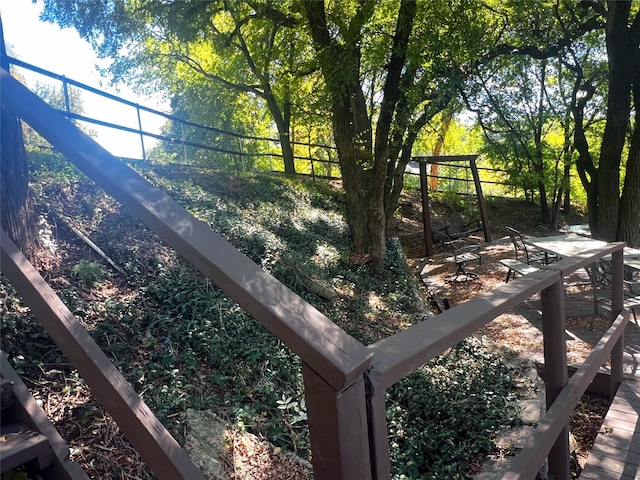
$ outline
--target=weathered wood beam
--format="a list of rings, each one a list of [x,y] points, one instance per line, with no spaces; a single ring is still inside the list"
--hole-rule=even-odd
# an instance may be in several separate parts
[[[209,278],[284,343],[308,365],[339,392],[362,376],[370,361],[370,355],[364,345],[346,333],[316,309],[240,252],[203,222],[197,219],[179,204],[108,152],[66,118],[13,78],[4,70],[0,70],[0,96],[3,103],[32,127],[76,166],[135,215],[162,239]]]
[[[157,478],[169,480],[183,479],[190,480],[204,479],[202,472],[193,464],[188,456],[91,337],[61,300],[19,250],[4,231],[0,231],[0,264],[1,270],[64,354],[74,366],[96,396],[140,454]]]
[[[619,341],[629,320],[630,311],[623,311],[616,319],[592,351],[584,363],[576,372],[557,396],[555,400],[539,423],[525,448],[513,461],[508,472],[503,475],[502,480],[518,480],[524,478],[534,478],[566,423],[578,402],[614,347],[615,343]]]
[[[53,464],[47,473],[56,473],[56,478],[67,480],[89,480],[88,476],[78,463],[74,462],[69,459],[70,452],[67,444],[51,422],[43,410],[37,403],[20,377],[11,365],[4,352],[0,352],[0,370],[2,377],[12,383],[12,392],[15,399],[14,409],[16,409],[16,420],[31,429],[39,432],[47,438],[53,454]]]
[[[374,355],[369,377],[374,392],[389,387],[420,366],[473,333],[499,315],[509,310],[561,278],[558,272],[543,270],[515,280],[481,296],[447,310],[433,318],[421,322],[367,347]]]

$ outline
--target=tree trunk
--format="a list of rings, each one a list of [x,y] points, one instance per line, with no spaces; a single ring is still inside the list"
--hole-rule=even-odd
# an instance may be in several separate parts
[[[620,215],[620,172],[621,158],[626,139],[626,134],[629,123],[631,102],[631,88],[634,71],[633,65],[637,59],[638,40],[632,41],[627,27],[631,2],[608,1],[606,36],[609,70],[609,91],[607,105],[607,118],[601,146],[598,168],[598,214],[597,229],[594,235],[608,241],[616,240]]]
[[[2,105],[0,116],[0,201],[1,209],[0,220],[2,228],[23,252],[27,257],[31,258],[32,223],[30,217],[28,190],[28,158],[24,145],[21,122],[18,118]],[[0,66],[9,72],[9,65],[6,54],[1,18],[0,21],[0,51],[1,59]]]
[[[634,106],[636,114],[635,123],[627,160],[625,177],[622,195],[620,202],[620,217],[618,225],[617,240],[626,241],[631,247],[640,247],[640,120],[637,118],[640,111],[640,54],[636,52],[636,57],[633,88],[633,92]]]
[[[288,99],[284,102],[284,114],[281,109],[269,85],[266,81],[263,85],[265,99],[272,115],[278,131],[278,137],[280,141],[284,164],[284,170],[286,175],[295,175],[295,168],[294,153],[292,147],[290,135],[290,103]]]
[[[350,88],[340,102],[333,100],[333,130],[340,164],[347,209],[347,218],[350,230],[352,260],[360,262],[372,261],[379,265],[385,257],[385,233],[383,195],[377,183],[374,169],[364,169],[360,166],[367,161],[371,161],[371,141],[366,141],[367,133],[371,139],[371,130],[364,128],[362,120],[365,97],[357,94],[362,90]],[[355,126],[361,124],[360,130]],[[352,120],[360,117],[360,121]],[[354,92],[352,97],[349,91]]]
[[[347,207],[347,218],[350,229],[352,259],[359,262],[371,260],[377,266],[381,265],[385,255],[385,221],[384,198],[389,151],[389,134],[395,109],[400,94],[398,85],[402,72],[406,47],[416,6],[411,2],[401,3],[393,50],[389,62],[374,145],[371,120],[368,114],[367,101],[363,93],[360,74],[360,38],[363,26],[373,13],[374,2],[361,2],[348,28],[350,34],[338,41],[333,37],[327,25],[324,1],[306,1],[304,5],[319,64],[331,96],[333,132],[340,164]]]
[[[534,164],[534,170],[537,175],[538,191],[540,199],[541,215],[541,219],[543,223],[547,224],[551,222],[551,216],[549,208],[545,183],[545,177],[544,158],[542,146],[542,133],[544,121],[544,88],[545,84],[547,63],[543,60],[541,64],[540,79],[540,92],[538,102],[538,109],[537,122],[533,125],[535,146],[535,155],[533,160]]]
[[[433,156],[440,156],[444,145],[444,141],[453,117],[454,110],[453,108],[443,111],[443,116],[440,131],[436,140],[433,152]],[[430,190],[433,191],[438,191],[438,175],[439,165],[435,163],[431,165]]]

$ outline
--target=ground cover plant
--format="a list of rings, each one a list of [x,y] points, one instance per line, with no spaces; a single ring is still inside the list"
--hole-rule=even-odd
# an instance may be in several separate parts
[[[37,265],[43,275],[175,437],[183,443],[185,409],[210,409],[231,424],[260,435],[279,447],[308,457],[308,435],[299,359],[209,281],[169,249],[131,215],[58,157],[32,154],[33,194],[44,237]],[[380,270],[354,263],[347,257],[348,234],[341,197],[330,185],[269,175],[234,175],[182,166],[145,165],[135,167],[151,181],[226,238],[232,244],[363,343],[370,344],[424,318],[426,307],[398,240],[389,239],[387,260]],[[473,339],[458,346],[390,389],[388,398],[393,467],[396,478],[463,478],[471,460],[490,451],[492,434],[517,420],[517,412],[504,407],[518,394],[509,368],[486,342]],[[0,287],[2,347],[45,405],[56,411],[55,422],[66,425],[67,438],[86,467],[99,477],[122,478],[113,469],[131,470],[130,463],[100,461],[86,440],[106,416],[87,392],[87,388],[3,279]],[[114,270],[69,229],[70,223],[83,230],[122,270]],[[50,405],[52,397],[60,399],[58,407]]]

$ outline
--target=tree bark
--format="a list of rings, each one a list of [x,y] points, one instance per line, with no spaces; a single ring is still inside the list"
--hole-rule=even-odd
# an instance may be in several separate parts
[[[385,253],[385,189],[390,155],[389,146],[393,118],[400,95],[400,83],[406,57],[406,50],[416,11],[416,3],[401,1],[390,58],[386,71],[386,77],[374,142],[371,123],[360,77],[360,67],[361,53],[359,45],[364,24],[372,15],[374,2],[362,2],[349,25],[344,27],[340,41],[332,37],[327,25],[324,1],[305,1],[304,5],[318,60],[331,97],[333,131],[338,154],[347,206],[347,214],[351,237],[352,256],[359,261],[371,260],[376,266],[382,263]]]
[[[290,108],[287,100],[285,103],[284,113],[280,108],[276,99],[269,85],[264,85],[264,97],[267,102],[270,111],[272,115],[278,131],[278,136],[280,141],[284,164],[284,170],[286,175],[295,175],[296,172],[295,167],[294,154],[291,142],[290,133]]]
[[[626,242],[633,247],[640,247],[640,120],[637,118],[640,111],[640,53],[636,51],[636,55],[635,68],[633,80],[633,89],[634,107],[636,114],[635,123],[627,160],[623,190],[620,201],[620,215],[618,226],[617,238]]]
[[[20,120],[2,105],[0,115],[0,203],[1,207],[0,222],[3,229],[28,258],[32,258],[31,245],[32,239],[28,190],[29,175],[28,170],[28,159],[23,140],[22,127]],[[1,18],[0,21],[0,53],[1,57],[0,66],[9,72],[9,65],[6,52]]]
[[[633,40],[627,27],[631,2],[608,1],[606,38],[609,68],[609,91],[607,103],[607,119],[601,145],[598,168],[598,215],[594,235],[608,241],[616,240],[620,215],[620,172],[621,158],[626,139],[626,133],[629,123],[631,103],[631,89],[634,70],[633,65],[637,58],[638,40]]]

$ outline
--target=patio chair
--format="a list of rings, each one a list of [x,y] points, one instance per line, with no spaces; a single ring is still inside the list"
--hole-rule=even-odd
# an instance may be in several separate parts
[[[520,232],[512,227],[506,226],[506,230],[514,246],[515,252],[515,259],[524,262],[528,265],[539,262],[543,265],[546,265],[559,259],[557,255],[547,252],[530,250],[532,247],[527,246]]]
[[[599,313],[599,305],[610,310],[612,305],[611,294],[611,265],[609,260],[601,259],[586,267],[592,286],[594,303],[594,316]],[[640,309],[640,281],[631,277],[626,277],[623,281],[623,304],[624,308],[631,310],[635,323],[638,324],[637,315],[637,310]]]
[[[476,261],[481,265],[481,257],[479,253],[480,244],[467,245],[461,240],[452,240],[448,235],[441,231],[434,231],[433,236],[437,243],[441,245],[445,254],[445,262],[454,262],[456,266],[455,272],[445,276],[445,280],[457,281],[459,276],[463,275],[468,278],[475,279],[479,278],[477,273],[466,271],[465,264]],[[470,251],[475,249],[476,252]]]
[[[458,232],[450,232],[448,229],[446,232],[450,237],[453,240],[470,237],[479,232],[483,232],[483,228],[482,223],[479,219],[474,221],[470,222],[463,225]]]

